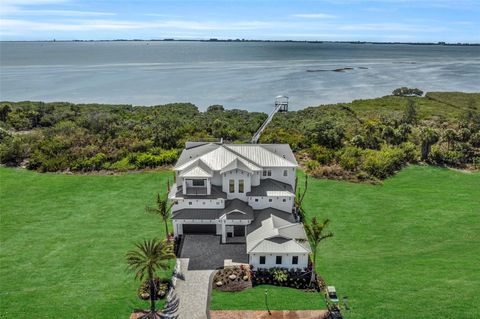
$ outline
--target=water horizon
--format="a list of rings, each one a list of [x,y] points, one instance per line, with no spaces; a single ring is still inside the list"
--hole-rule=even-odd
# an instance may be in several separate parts
[[[246,41],[70,41],[0,42],[0,99],[4,101],[22,101],[31,100],[49,102],[60,102],[141,105],[148,106],[189,101],[203,111],[210,105],[219,104],[229,109],[234,108],[265,112],[270,111],[275,95],[286,95],[290,97],[291,109],[296,110],[311,106],[349,102],[353,100],[380,97],[390,94],[396,88],[404,86],[416,87],[424,91],[451,91],[480,92],[480,46],[388,44],[334,42]]]

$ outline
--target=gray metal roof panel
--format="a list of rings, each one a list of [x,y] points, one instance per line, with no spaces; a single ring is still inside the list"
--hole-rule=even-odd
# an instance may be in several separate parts
[[[247,196],[268,196],[266,192],[280,192],[285,191],[291,193],[291,195],[295,195],[293,193],[293,189],[291,185],[275,180],[268,178],[269,179],[264,179],[260,180],[260,184],[257,186],[253,186],[251,187],[251,191],[247,193]]]

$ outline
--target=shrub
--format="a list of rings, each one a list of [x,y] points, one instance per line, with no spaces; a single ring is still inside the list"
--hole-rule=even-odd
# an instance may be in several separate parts
[[[309,152],[311,157],[315,160],[319,162],[320,164],[327,165],[333,162],[335,158],[335,151],[326,147],[322,145],[315,144],[310,148]]]
[[[359,168],[362,162],[363,154],[363,150],[357,147],[346,147],[341,154],[339,159],[339,163],[342,168],[346,170],[353,171],[357,171]]]
[[[395,171],[401,168],[404,164],[408,162],[408,157],[412,155],[408,152],[401,148],[384,147],[379,151],[371,150],[367,150],[365,155],[363,164],[362,165],[362,169],[370,175],[374,177],[383,179],[394,174]],[[411,147],[407,147],[408,149]]]
[[[291,268],[293,269],[281,268],[274,268],[270,269],[260,268],[259,269],[252,271],[252,285],[261,285],[266,284],[280,286],[285,286],[298,289],[305,289],[309,288],[310,282],[310,273],[305,269]],[[318,286],[313,287],[318,290]]]
[[[78,160],[74,163],[72,168],[75,170],[88,171],[94,170],[98,170],[102,168],[107,160],[107,158],[105,154],[101,153],[97,153],[95,156],[87,158],[82,158]]]

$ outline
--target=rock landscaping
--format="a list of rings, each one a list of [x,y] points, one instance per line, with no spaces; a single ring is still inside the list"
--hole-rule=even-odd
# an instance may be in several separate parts
[[[250,267],[241,265],[242,266],[229,267],[222,269],[218,270],[214,276],[213,281],[213,288],[222,291],[229,291],[233,292],[236,291],[240,291],[252,287],[251,274]]]
[[[168,280],[163,280],[157,277],[154,281],[155,281],[155,300],[164,299],[167,294],[170,288],[171,284],[172,283]],[[140,299],[145,300],[149,300],[150,296],[150,285],[148,281],[149,280],[145,280],[141,285],[138,290],[138,295]]]

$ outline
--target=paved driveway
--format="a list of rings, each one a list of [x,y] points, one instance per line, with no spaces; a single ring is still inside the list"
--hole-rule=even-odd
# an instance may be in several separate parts
[[[224,259],[230,259],[234,262],[241,263],[248,263],[248,257],[246,253],[246,244],[221,244],[221,236],[211,235],[197,235],[191,234],[189,235],[184,235],[182,248],[180,255],[181,258],[189,258],[188,270],[209,270],[217,269],[224,266]]]

